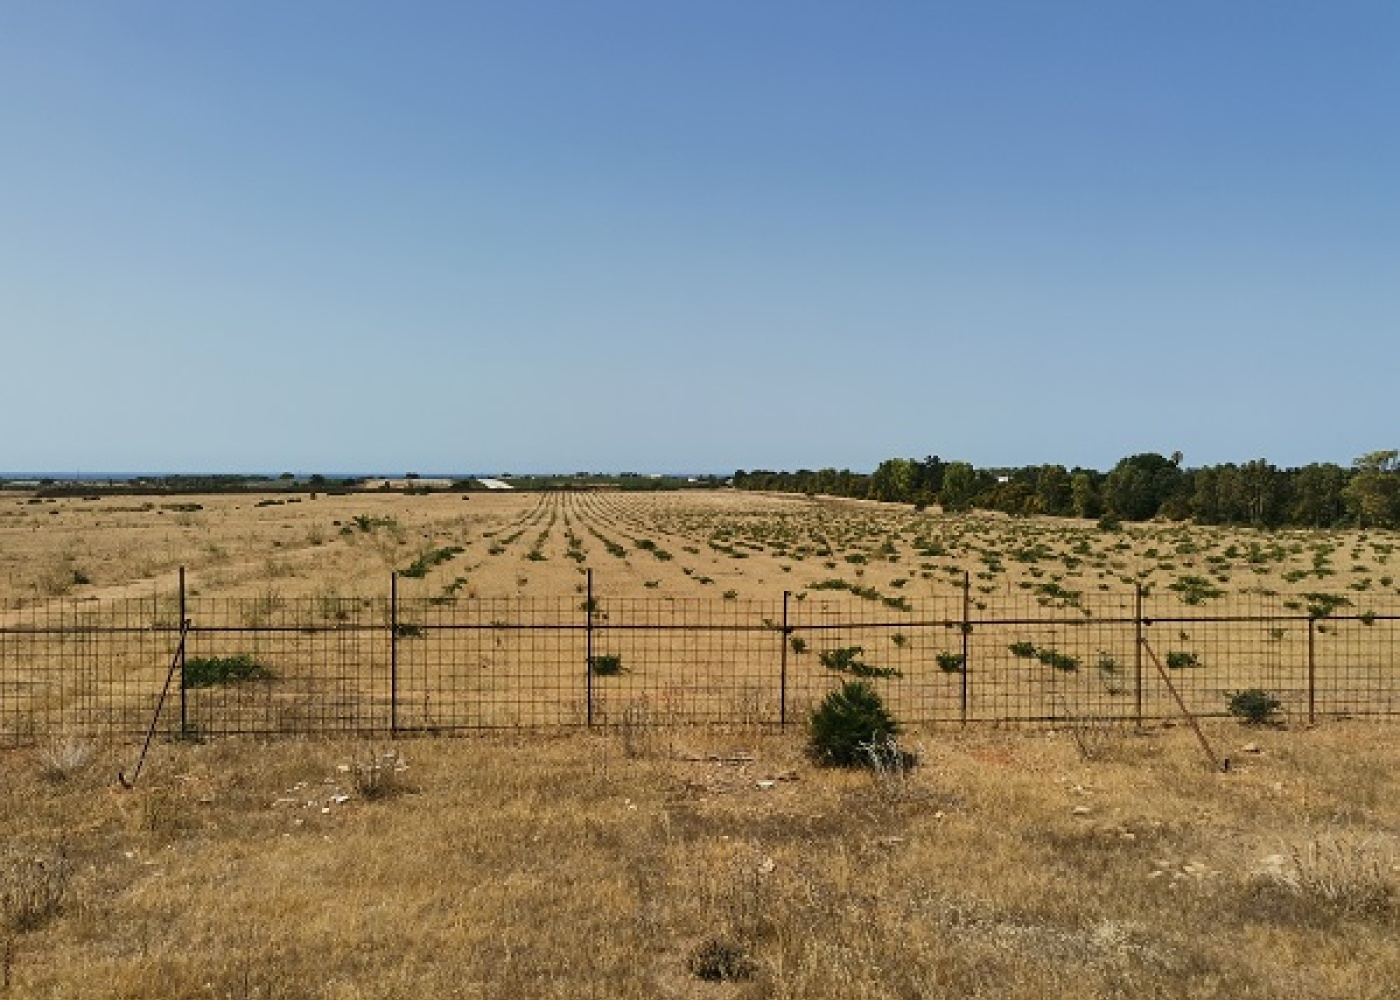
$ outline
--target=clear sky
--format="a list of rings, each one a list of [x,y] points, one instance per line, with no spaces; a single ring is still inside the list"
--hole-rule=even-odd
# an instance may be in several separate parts
[[[1336,461],[1400,443],[1400,3],[1278,0],[855,2],[812,0],[588,0],[469,2],[0,0],[0,469],[53,471],[731,471],[736,468],[872,467],[885,457],[936,455],[987,466],[1058,462],[1106,469],[1127,453],[1184,451],[1187,466],[1265,457],[1281,465]]]

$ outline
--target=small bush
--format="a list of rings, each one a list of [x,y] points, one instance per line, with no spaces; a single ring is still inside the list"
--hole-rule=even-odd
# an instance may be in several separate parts
[[[591,664],[592,673],[599,676],[612,676],[622,674],[623,668],[621,654],[597,654],[592,657]]]
[[[959,652],[941,651],[934,657],[940,670],[947,673],[961,673],[965,668],[965,655]]]
[[[1307,611],[1310,617],[1317,618],[1329,617],[1336,611],[1345,606],[1351,606],[1352,602],[1346,598],[1326,593],[1309,592],[1302,595],[1307,601]]]
[[[754,961],[750,958],[744,945],[733,938],[709,938],[692,952],[687,963],[690,972],[698,978],[712,982],[741,981],[751,979],[756,969]]]
[[[412,578],[424,578],[433,567],[450,560],[464,551],[461,547],[451,546],[430,551],[421,555],[409,566],[399,572],[401,576]]]
[[[0,857],[0,926],[11,932],[25,932],[39,927],[60,908],[68,888],[72,869],[71,863],[61,850],[34,853],[8,849]]]
[[[819,660],[823,666],[832,671],[858,677],[889,678],[902,676],[900,671],[895,668],[879,667],[866,664],[860,658],[864,647],[854,646],[826,650],[819,654]]]
[[[1230,714],[1251,725],[1261,725],[1269,723],[1275,714],[1282,706],[1282,702],[1258,687],[1235,692],[1229,699],[1228,708]]]
[[[791,650],[796,654],[804,654],[808,648],[807,640],[803,638],[794,636],[789,639]]]
[[[1221,597],[1225,593],[1222,589],[1215,587],[1208,579],[1194,575],[1184,575],[1168,586],[1168,589],[1177,592],[1184,603],[1192,605],[1200,605],[1209,600]]]
[[[1035,645],[1028,641],[1019,641],[1009,645],[1008,648],[1013,655],[1020,658],[1035,658],[1037,651]]]
[[[1200,663],[1198,656],[1194,652],[1184,651],[1168,651],[1166,655],[1166,666],[1171,669],[1181,669],[1199,667]]]
[[[257,662],[248,654],[238,654],[230,657],[197,657],[188,659],[184,665],[183,680],[184,688],[199,688],[257,680],[270,680],[275,676],[267,667]]]
[[[1080,661],[1071,655],[1062,653],[1050,648],[1039,648],[1035,654],[1035,658],[1040,662],[1057,670],[1065,672],[1071,672],[1077,670]]]
[[[808,718],[809,751],[814,760],[823,765],[846,767],[862,766],[869,762],[867,746],[885,742],[898,733],[898,725],[873,687],[864,680],[852,680],[827,695]]]
[[[369,749],[364,757],[352,761],[350,768],[351,781],[357,794],[364,799],[373,800],[388,798],[403,790],[398,774],[407,768],[397,750],[390,750],[381,754]]]
[[[1120,694],[1124,692],[1126,687],[1122,677],[1123,668],[1114,657],[1107,653],[1101,653],[1096,665],[1099,676],[1107,691],[1111,694]]]

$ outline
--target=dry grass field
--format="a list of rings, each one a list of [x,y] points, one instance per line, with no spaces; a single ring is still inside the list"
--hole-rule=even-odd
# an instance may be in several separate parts
[[[1400,973],[1400,819],[1394,722],[1332,719],[1264,728],[1208,719],[1205,732],[1232,770],[1212,773],[1187,726],[909,727],[901,739],[921,765],[893,773],[817,769],[805,756],[801,727],[664,725],[665,713],[617,712],[598,730],[500,731],[454,740],[156,742],[136,790],[115,785],[140,748],[51,730],[33,746],[0,751],[0,996],[21,998],[1024,997],[1378,998],[1393,996]],[[1150,523],[1107,533],[1080,522],[944,516],[891,506],[727,493],[615,494],[220,496],[145,501],[0,499],[0,602],[16,615],[144,598],[164,614],[180,565],[195,601],[232,597],[269,610],[384,597],[393,571],[405,596],[451,609],[506,599],[578,599],[591,568],[600,602],[780,602],[782,591],[814,623],[825,601],[867,606],[884,621],[929,602],[961,607],[966,572],[973,604],[1095,620],[1130,613],[1134,584],[1151,586],[1153,608],[1222,615],[1325,604],[1336,614],[1394,613],[1396,535],[1371,532],[1257,532]],[[1393,626],[1353,620],[1347,648],[1374,651],[1393,671]],[[858,638],[910,656],[888,630]],[[1278,647],[1296,653],[1301,635],[1278,635]]]
[[[904,745],[922,749],[921,767],[886,776],[814,768],[803,756],[801,736],[762,730],[633,729],[367,744],[295,741],[158,744],[135,791],[116,789],[111,778],[135,750],[51,745],[0,756],[0,941],[4,997],[160,998],[682,997],[883,998],[1387,998],[1400,978],[1398,754],[1388,727],[1338,721],[1313,730],[1255,729],[1213,722],[1212,736],[1238,758],[1231,774],[1209,773],[1184,729],[1107,733],[1087,759],[1067,733],[1037,729],[906,733]]]

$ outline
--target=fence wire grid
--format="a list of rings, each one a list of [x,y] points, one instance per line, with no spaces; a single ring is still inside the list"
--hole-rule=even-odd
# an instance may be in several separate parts
[[[171,686],[157,725],[164,735],[362,735],[621,724],[630,712],[677,724],[778,726],[801,723],[826,693],[852,677],[869,680],[899,720],[920,725],[1099,721],[1143,724],[1182,716],[1226,716],[1233,693],[1258,688],[1280,700],[1285,719],[1400,715],[1396,667],[1400,636],[1397,602],[1355,615],[1313,615],[1276,598],[1259,598],[1219,616],[1141,591],[1102,596],[1093,609],[1014,596],[909,600],[897,608],[855,598],[784,594],[770,601],[593,597],[487,599],[403,599],[392,584],[384,598],[216,598],[173,592],[142,599],[0,607],[0,746],[28,746],[59,733],[130,742],[145,734],[168,680]]]

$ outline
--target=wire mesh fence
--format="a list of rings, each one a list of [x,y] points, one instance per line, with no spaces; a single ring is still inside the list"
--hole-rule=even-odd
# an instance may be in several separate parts
[[[1233,693],[1258,688],[1277,698],[1290,721],[1345,715],[1400,716],[1400,608],[1381,605],[1358,615],[1323,614],[1277,597],[1258,596],[1211,615],[1165,595],[1099,594],[1093,605],[1032,594],[895,601],[785,593],[771,601],[607,597],[531,598],[400,598],[392,585],[382,598],[220,598],[186,595],[182,586],[143,600],[65,602],[0,608],[0,746],[28,745],[58,733],[134,741],[147,731],[168,675],[175,683],[156,723],[166,735],[280,734],[347,735],[623,724],[640,712],[651,722],[777,726],[801,722],[826,693],[851,677],[869,679],[899,720],[916,724],[1020,723],[1093,720],[1129,723],[1227,714]]]

